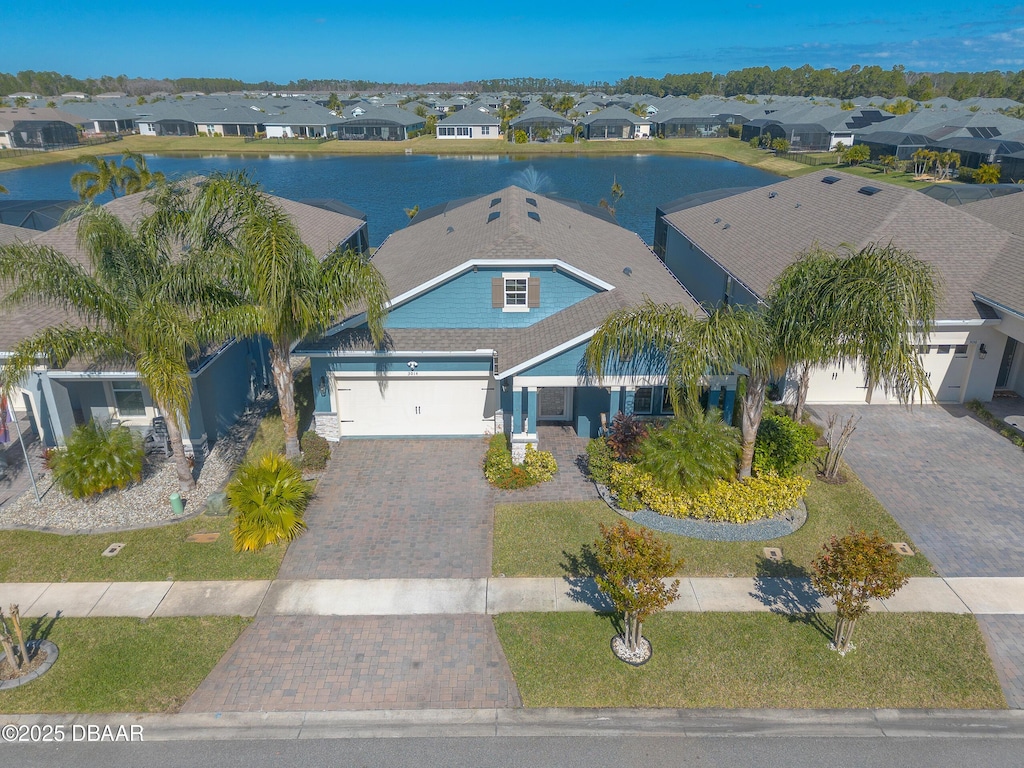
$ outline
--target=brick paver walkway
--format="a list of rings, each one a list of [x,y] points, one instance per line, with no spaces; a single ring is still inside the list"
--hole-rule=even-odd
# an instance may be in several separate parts
[[[529,488],[512,491],[497,491],[495,501],[499,503],[514,503],[527,502],[595,500],[599,498],[594,485],[582,470],[581,459],[586,459],[586,446],[590,439],[578,437],[571,426],[538,426],[539,449],[552,452],[560,469],[552,480]]]
[[[973,419],[959,406],[926,406],[909,411],[897,406],[818,406],[817,414],[833,411],[843,415],[853,413],[862,418],[845,455],[849,464],[923,551],[942,576],[1024,576],[1024,487],[1021,483],[1024,453],[1009,441]]]
[[[401,617],[277,617],[258,619],[241,637],[185,705],[182,712],[480,708],[522,706],[489,616],[405,616]]]
[[[305,514],[309,532],[290,545],[278,577],[284,579],[436,578],[484,577],[490,574],[494,494],[483,477],[481,466],[487,442],[480,439],[343,440],[336,448],[328,470],[318,483],[316,498]]]

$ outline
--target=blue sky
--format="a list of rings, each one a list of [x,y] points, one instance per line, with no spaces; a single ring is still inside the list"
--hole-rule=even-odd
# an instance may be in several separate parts
[[[81,77],[125,74],[132,77],[226,76],[247,81],[344,78],[400,82],[456,81],[519,76],[554,77],[582,81],[614,81],[624,76],[706,71],[723,72],[748,66],[802,66],[847,68],[852,65],[904,66],[913,71],[1024,69],[1024,5],[994,5],[912,0],[894,5],[874,0],[859,3],[789,2],[680,3],[645,0],[533,3],[517,0],[473,8],[472,3],[440,2],[301,3],[259,0],[227,4],[182,0],[166,3],[122,2],[7,3],[0,15],[5,34],[0,50],[0,71],[52,70]]]

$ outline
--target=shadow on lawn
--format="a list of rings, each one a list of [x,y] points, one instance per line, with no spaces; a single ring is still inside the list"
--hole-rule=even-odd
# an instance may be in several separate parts
[[[584,543],[577,554],[562,550],[564,560],[559,564],[565,574],[564,579],[568,586],[566,594],[575,602],[585,604],[599,614],[611,613],[615,611],[614,605],[597,587],[594,577],[601,572],[592,545]]]
[[[803,567],[795,564],[788,558],[778,562],[760,556],[757,563],[754,581],[754,590],[751,595],[767,607],[773,613],[785,616],[791,622],[798,622],[812,627],[826,637],[831,638],[833,633],[826,625],[817,611],[822,607],[821,597],[811,584],[809,572]]]

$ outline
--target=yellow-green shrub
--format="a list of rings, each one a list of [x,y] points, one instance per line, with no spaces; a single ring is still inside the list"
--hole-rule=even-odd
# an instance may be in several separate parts
[[[652,476],[628,464],[618,463],[612,468],[610,488],[617,498],[619,507],[627,511],[637,511],[644,506],[659,514],[675,517],[691,517],[723,522],[746,523],[768,518],[794,507],[806,492],[810,481],[802,477],[782,478],[770,473],[740,481],[719,480],[707,491],[692,495],[671,492],[657,485]]]
[[[768,518],[795,507],[807,490],[811,481],[801,476],[782,478],[770,473],[733,482],[720,481],[708,491],[697,495],[692,499],[690,515],[714,521],[745,523]]]
[[[558,469],[556,460],[551,452],[536,450],[532,444],[527,444],[523,463],[529,476],[536,482],[545,482],[551,480]]]

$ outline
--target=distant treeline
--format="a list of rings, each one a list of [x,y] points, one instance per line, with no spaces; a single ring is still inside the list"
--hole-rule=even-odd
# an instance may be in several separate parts
[[[717,75],[710,72],[685,74],[667,74],[662,78],[630,77],[618,81],[612,90],[625,93],[649,93],[656,96],[713,94],[729,97],[745,94],[764,94],[802,96],[819,96],[844,99],[860,96],[905,97],[915,100],[926,100],[940,96],[961,100],[973,97],[1004,97],[1024,102],[1024,71],[970,73],[964,72],[918,73],[906,71],[901,65],[886,71],[878,66],[855,66],[846,70],[818,69],[806,65],[795,69],[784,67],[773,70],[768,67],[752,67]]]
[[[678,95],[717,95],[729,97],[745,94],[813,96],[847,99],[859,96],[904,97],[921,101],[944,95],[959,100],[974,97],[1004,97],[1024,102],[1024,71],[971,73],[965,72],[917,73],[907,71],[899,65],[887,70],[877,66],[817,69],[807,65],[797,68],[750,67],[721,74],[709,72],[666,75],[660,78],[633,76],[621,79],[614,84],[603,82],[582,83],[554,78],[506,78],[475,81],[421,84],[376,82],[365,80],[301,79],[284,84],[269,82],[250,83],[230,78],[188,78],[166,79],[130,78],[125,75],[80,79],[54,72],[21,71],[16,74],[0,73],[0,94],[31,92],[50,97],[77,91],[92,95],[119,90],[135,97],[161,91],[176,93],[195,91],[207,93],[233,90],[348,92],[374,93],[401,90],[440,92],[580,93],[594,90],[659,96]]]

